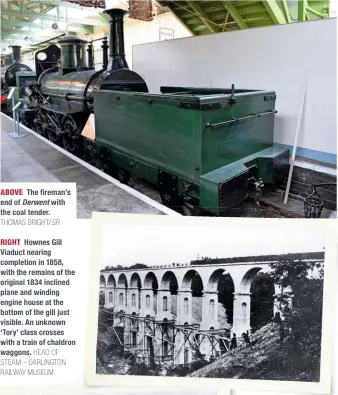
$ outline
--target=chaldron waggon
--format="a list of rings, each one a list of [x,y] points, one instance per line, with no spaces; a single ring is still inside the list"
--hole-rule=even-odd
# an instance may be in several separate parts
[[[157,187],[164,205],[190,215],[200,215],[233,216],[249,197],[258,202],[263,184],[273,184],[287,175],[289,164],[289,150],[273,145],[276,95],[274,91],[236,89],[233,85],[226,89],[163,86],[158,94],[151,94],[143,78],[128,68],[124,52],[123,18],[126,11],[119,9],[104,10],[110,17],[110,39],[103,42],[103,68],[95,71],[92,45],[86,46],[87,42],[73,36],[63,37],[59,42],[61,49],[61,60],[58,67],[49,69],[40,74],[37,81],[26,83],[22,91],[34,106],[36,113],[34,128],[38,133],[125,183],[137,178]]]

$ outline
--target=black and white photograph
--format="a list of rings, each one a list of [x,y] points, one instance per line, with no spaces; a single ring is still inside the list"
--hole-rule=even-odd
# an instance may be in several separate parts
[[[242,220],[185,219],[164,217],[154,220],[154,216],[134,216],[132,221],[127,215],[109,216],[110,220],[104,220],[105,214],[99,214],[102,221],[95,229],[96,248],[95,252],[96,272],[95,298],[91,300],[91,307],[96,303],[96,333],[92,349],[94,353],[89,363],[95,364],[95,377],[110,378],[135,376],[143,378],[229,379],[233,382],[258,381],[262,390],[265,382],[288,383],[307,384],[306,390],[311,390],[311,384],[317,384],[317,392],[330,370],[330,362],[323,372],[325,360],[323,348],[324,342],[330,342],[329,331],[324,337],[323,326],[323,311],[330,301],[325,299],[324,288],[330,285],[327,275],[332,265],[325,227],[304,225],[304,219],[290,225],[290,221]]]

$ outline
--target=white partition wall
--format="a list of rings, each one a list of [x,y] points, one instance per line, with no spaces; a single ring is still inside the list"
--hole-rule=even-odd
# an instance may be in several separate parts
[[[336,93],[337,55],[336,18],[324,20],[244,30],[226,33],[139,45],[133,47],[133,70],[139,73],[146,81],[151,93],[157,93],[162,85],[180,86],[219,87],[228,88],[233,84],[239,88],[275,90],[277,95],[276,108],[275,143],[289,146],[293,144],[303,85],[307,80],[307,94],[303,125],[299,138],[297,155],[332,164],[336,164],[337,134],[336,116],[337,108]]]

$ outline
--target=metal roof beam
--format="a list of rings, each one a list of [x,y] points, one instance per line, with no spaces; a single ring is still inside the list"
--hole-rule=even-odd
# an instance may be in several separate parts
[[[58,7],[63,6],[69,8],[73,8],[81,10],[83,7],[79,5],[74,3],[70,3],[65,1],[59,0],[42,0],[38,2],[41,4]],[[31,2],[34,3],[35,1]],[[26,3],[29,4],[29,3],[30,2]]]
[[[20,41],[25,39],[29,34],[29,32],[25,33],[27,34],[12,33],[9,35],[2,35],[2,40],[16,40]],[[40,41],[40,38],[49,37],[51,36],[47,34],[44,35],[42,31],[41,33],[43,34],[40,34],[38,40],[36,36],[32,35],[30,35],[30,40],[39,41]],[[55,33],[63,34],[63,31],[55,31]]]
[[[33,28],[43,29],[50,28],[53,23],[53,21],[46,21],[43,23],[37,23],[17,20],[13,20],[9,21],[1,19],[1,28],[2,26],[1,32],[2,34],[7,33],[11,33],[17,30],[9,30],[8,28],[14,27],[18,27],[20,32],[22,32],[21,27]],[[88,25],[74,26],[70,25],[68,30],[72,30],[81,33],[88,33],[92,34],[94,31],[93,26]]]
[[[201,8],[195,1],[187,1],[187,3],[190,7],[197,15],[199,17],[203,24],[205,24],[212,33],[216,33],[217,32],[214,26],[210,23],[206,14]]]
[[[2,15],[4,16],[24,18],[33,18],[45,20],[50,20],[56,22],[68,22],[79,23],[79,19],[62,17],[63,16],[50,15],[40,12],[37,13],[33,12],[27,12],[25,11],[21,13],[20,11],[10,11],[6,9],[2,9]],[[104,21],[100,20],[95,20],[86,18],[86,25],[97,26],[107,26],[107,25]]]
[[[287,22],[287,23],[291,23],[292,22],[290,13],[289,8],[287,2],[287,0],[281,0],[281,3],[283,10],[284,15]]]
[[[236,23],[241,29],[245,29],[249,27],[247,25],[246,23],[243,19],[240,14],[233,5],[228,2],[227,0],[223,0],[223,4],[227,11],[231,13],[230,14]]]
[[[298,21],[306,21],[306,13],[307,1],[305,0],[298,0]]]
[[[33,34],[33,32],[29,31],[16,30],[10,31],[1,31],[2,40],[6,40],[11,39],[16,40],[25,39],[26,37],[30,37],[34,40],[35,40],[39,41],[41,37],[53,37],[54,34],[60,34],[64,33],[64,30],[56,29],[58,30],[53,30],[53,32],[44,33],[43,29],[41,32],[37,32],[37,34]],[[75,33],[83,32],[79,30],[77,30],[72,27],[71,26],[69,30]]]
[[[195,34],[187,25],[182,19],[174,8],[172,4],[168,2],[165,6],[168,7],[171,12],[179,22],[184,24],[185,28],[194,36],[195,36]]]
[[[276,1],[277,0],[264,0],[263,3],[265,7],[272,19],[274,23],[279,24],[285,24],[287,23],[286,19],[278,5]]]
[[[306,9],[306,11],[310,12],[315,15],[321,18],[325,18],[325,14],[321,13],[318,11],[314,9],[309,6],[307,6]]]

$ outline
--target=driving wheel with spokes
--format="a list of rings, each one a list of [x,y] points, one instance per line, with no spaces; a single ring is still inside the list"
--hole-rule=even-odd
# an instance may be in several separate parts
[[[129,171],[119,168],[117,168],[116,172],[116,176],[119,181],[124,184],[129,184],[131,180],[131,173]]]
[[[62,130],[64,133],[62,137],[62,145],[65,150],[75,155],[78,149],[78,137],[79,139],[78,127],[72,117],[68,115],[65,115],[62,120],[61,126]]]
[[[33,130],[37,132],[39,135],[44,136],[45,136],[45,131],[43,127],[44,119],[44,118],[40,109],[38,109],[36,115],[35,119],[33,122]]]

